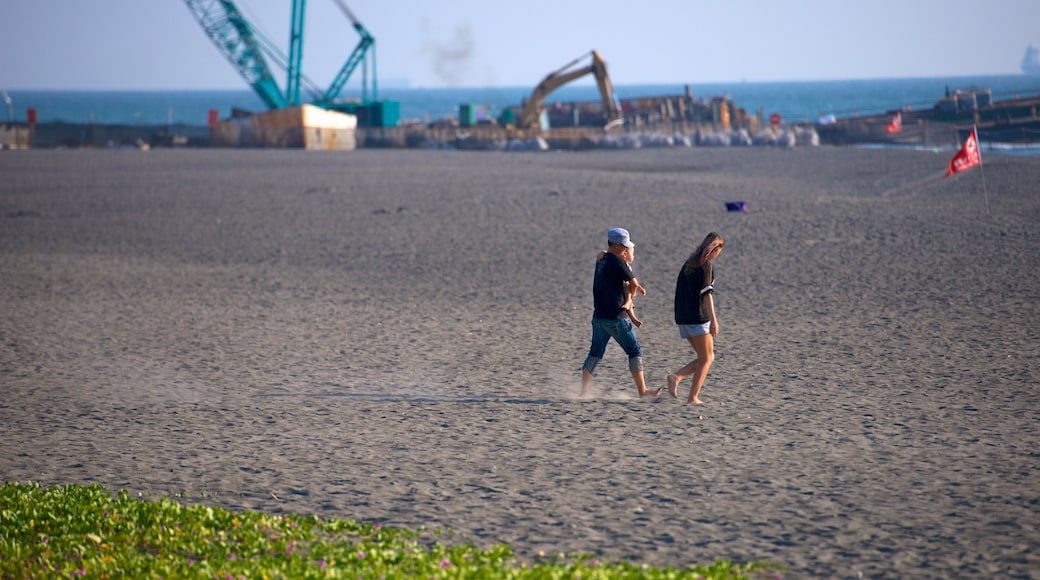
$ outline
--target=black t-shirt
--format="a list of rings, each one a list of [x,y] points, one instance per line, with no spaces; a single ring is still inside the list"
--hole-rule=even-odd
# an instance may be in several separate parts
[[[607,252],[602,259],[597,260],[593,286],[594,304],[594,318],[605,319],[614,319],[619,318],[622,312],[621,306],[625,303],[624,283],[634,278],[631,268],[617,255]]]
[[[680,325],[693,324],[703,324],[710,321],[709,313],[704,300],[708,293],[713,292],[714,277],[712,264],[710,262],[702,266],[694,268],[690,272],[686,271],[685,263],[677,278],[674,305],[675,322]]]

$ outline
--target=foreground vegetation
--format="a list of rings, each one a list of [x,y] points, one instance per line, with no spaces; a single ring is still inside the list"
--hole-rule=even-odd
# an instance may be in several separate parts
[[[270,515],[253,512],[236,512],[200,505],[187,505],[167,497],[155,501],[131,497],[124,490],[114,495],[99,485],[71,485],[43,488],[36,484],[6,483],[0,490],[0,578],[138,578],[142,577],[239,579],[316,578],[484,578],[546,579],[683,578],[732,579],[777,572],[778,568],[767,564],[738,564],[722,561],[709,566],[674,569],[601,562],[588,555],[561,555],[542,562],[520,563],[507,545],[498,545],[484,551],[469,544],[452,546],[441,544],[438,533],[390,528],[352,521],[293,515]]]

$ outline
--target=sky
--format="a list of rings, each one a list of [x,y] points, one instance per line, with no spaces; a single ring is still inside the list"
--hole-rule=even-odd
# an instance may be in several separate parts
[[[607,63],[613,81],[617,85],[967,76],[1016,74],[1027,45],[1040,46],[1040,0],[695,0],[644,0],[635,3],[610,0],[343,0],[376,41],[376,73],[380,86],[439,87],[533,87],[548,73],[596,49]],[[184,0],[3,0],[0,9],[0,90],[175,90],[248,89],[247,84],[207,37]],[[360,38],[334,0],[307,0],[302,71],[321,88],[329,86]],[[251,22],[287,54],[292,0],[233,0]],[[286,73],[275,67],[274,76],[284,88]],[[351,79],[354,87],[362,76],[360,67]]]

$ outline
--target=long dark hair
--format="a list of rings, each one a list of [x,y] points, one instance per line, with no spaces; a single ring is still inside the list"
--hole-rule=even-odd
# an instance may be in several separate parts
[[[710,232],[701,243],[690,255],[687,259],[684,265],[684,270],[688,273],[708,263],[708,257],[714,249],[724,247],[725,242],[722,236],[716,232]]]

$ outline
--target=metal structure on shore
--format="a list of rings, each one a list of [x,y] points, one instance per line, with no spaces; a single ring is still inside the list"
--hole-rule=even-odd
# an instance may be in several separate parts
[[[269,109],[248,119],[238,115],[214,125],[214,142],[260,145],[252,137],[269,134],[271,129],[296,132],[300,135],[279,135],[275,143],[308,142],[309,130],[317,127],[285,127],[284,119],[332,119],[312,113],[274,115],[282,110],[305,106],[300,94],[304,88],[311,93],[311,104],[327,110],[355,115],[360,143],[401,144],[414,140],[416,126],[400,126],[399,102],[378,100],[375,66],[375,40],[342,0],[335,0],[361,39],[328,88],[322,92],[303,72],[302,61],[306,0],[292,0],[288,56],[284,55],[273,42],[245,17],[233,0],[184,0],[205,33]],[[548,139],[561,138],[566,142],[587,141],[593,124],[602,132],[633,124],[637,131],[655,125],[684,132],[707,121],[728,131],[733,125],[747,128],[748,115],[723,96],[709,103],[694,100],[692,94],[643,98],[623,102],[617,98],[603,58],[593,49],[589,65],[575,68],[580,58],[552,72],[539,83],[523,105],[506,109],[500,119],[477,118],[478,105],[460,103],[460,118],[454,125],[468,130],[460,141],[464,144],[543,137]],[[593,75],[601,94],[600,103],[556,103],[546,108],[545,101],[555,89],[585,75]],[[358,66],[363,70],[362,102],[339,100],[340,93]],[[282,90],[270,69],[272,63],[287,71],[286,90]],[[450,129],[453,124],[438,120],[427,130]],[[369,95],[368,57],[371,57],[371,101]],[[334,122],[328,129],[353,132]],[[356,142],[345,134],[339,142]]]
[[[357,68],[362,67],[362,96],[364,101],[378,100],[378,90],[374,38],[342,0],[334,0],[361,38],[327,89],[322,90],[303,73],[302,57],[305,32],[304,23],[306,0],[292,0],[289,42],[289,52],[287,56],[274,43],[243,15],[233,0],[184,0],[205,33],[269,109],[273,110],[305,104],[300,94],[305,87],[311,95],[310,103],[326,108],[335,109],[341,92]],[[287,73],[286,90],[282,90],[271,71],[270,61]]]
[[[327,89],[322,91],[302,72],[306,0],[292,0],[288,56],[284,55],[258,28],[248,21],[232,0],[184,0],[204,31],[269,109],[265,112],[254,114],[233,114],[230,119],[211,123],[211,141],[218,146],[253,147],[296,147],[326,149],[353,149],[356,145],[356,130],[360,118],[367,124],[397,124],[398,108],[394,102],[389,104],[369,100],[369,87],[372,99],[378,98],[375,64],[375,39],[342,0],[334,0],[361,38]],[[361,102],[340,100],[340,93],[360,65],[363,73]],[[272,74],[268,59],[286,71],[287,80],[284,92]],[[302,101],[301,92],[305,87],[310,94],[310,104]],[[367,72],[371,61],[372,77]]]

